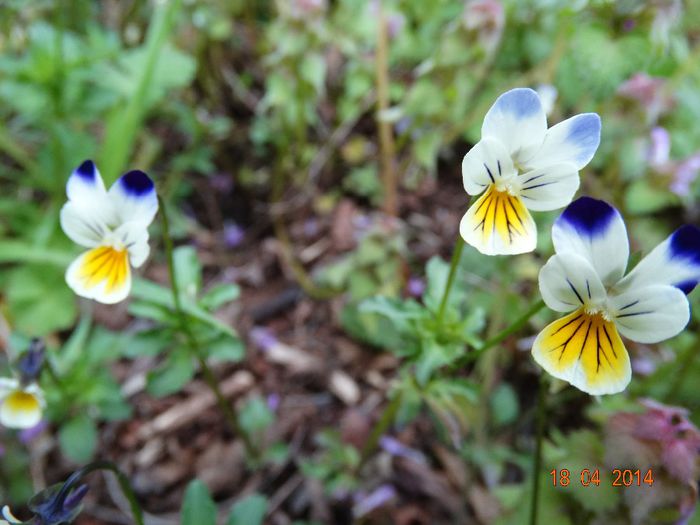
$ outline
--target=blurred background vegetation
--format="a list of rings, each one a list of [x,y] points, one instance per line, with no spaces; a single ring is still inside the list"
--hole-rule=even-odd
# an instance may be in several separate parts
[[[68,175],[83,159],[94,158],[108,185],[129,168],[148,171],[171,209],[177,239],[197,249],[180,253],[183,267],[204,310],[215,311],[238,296],[237,288],[200,298],[199,289],[223,283],[264,290],[267,276],[299,282],[305,296],[320,300],[341,295],[341,308],[332,311],[333,324],[359,341],[407,355],[422,328],[388,328],[381,303],[360,304],[366,297],[422,297],[425,304],[435,303],[447,267],[444,262],[429,258],[449,255],[467,199],[461,188],[460,159],[479,138],[482,116],[500,93],[515,86],[533,86],[549,104],[550,123],[580,112],[597,111],[603,120],[602,144],[591,165],[582,172],[582,193],[613,201],[626,218],[634,252],[646,252],[682,223],[698,223],[700,187],[700,2],[686,0],[386,0],[217,0],[103,1],[2,0],[0,14],[0,307],[12,334],[9,346],[21,347],[30,336],[46,336],[72,392],[53,414],[63,452],[77,462],[91,458],[98,444],[103,421],[126,421],[133,413],[110,366],[127,357],[156,355],[170,344],[143,327],[143,319],[167,322],[155,312],[153,289],[137,285],[130,311],[140,322],[78,302],[62,278],[77,249],[61,231],[58,220]],[[608,415],[645,396],[687,407],[697,423],[699,362],[696,358],[699,296],[696,292],[690,330],[661,347],[631,346],[636,373],[628,393],[591,404],[581,396],[552,410],[557,431],[549,454],[551,464],[603,462],[602,427]],[[535,370],[520,354],[510,352],[481,363],[484,386],[469,402],[470,390],[439,384],[416,394],[441,417],[454,417],[477,434],[477,445],[457,449],[490,491],[511,478],[507,465],[521,465],[518,421],[529,421],[530,388],[512,370]],[[538,214],[541,253],[506,260],[486,259],[466,250],[455,315],[466,322],[459,329],[468,342],[486,325],[491,332],[518,316],[537,295],[536,274],[551,247],[547,232],[555,214]],[[27,453],[7,435],[1,470],[4,498],[22,502],[31,491]],[[556,523],[589,523],[600,512],[579,492],[548,489],[549,514]],[[356,461],[331,434],[322,434],[324,455],[303,471],[327,481]],[[150,393],[166,397],[192,379],[193,370],[173,357],[148,378]],[[232,250],[248,263],[266,268],[262,279],[253,284],[227,271]],[[398,174],[398,221],[379,212],[390,197],[379,175],[388,169]],[[244,353],[237,333],[230,332],[217,357],[241,367]],[[165,283],[157,225],[148,277]],[[497,496],[502,508],[515,508],[519,497],[505,490]],[[472,492],[470,505],[487,514],[489,498]],[[450,360],[432,354],[421,370],[426,374]],[[496,419],[480,420],[478,405],[486,401],[493,407]],[[562,505],[578,510],[584,522],[557,514]],[[608,492],[605,509],[614,509],[621,495]],[[378,129],[389,129],[392,145],[380,144]],[[504,439],[487,447],[489,432],[503,432]],[[384,45],[378,35],[378,20],[386,22]],[[270,238],[274,240],[275,263],[268,265]],[[401,420],[410,422],[417,411],[407,408]],[[225,322],[235,325],[242,317],[232,314]],[[254,421],[258,402],[248,406]]]

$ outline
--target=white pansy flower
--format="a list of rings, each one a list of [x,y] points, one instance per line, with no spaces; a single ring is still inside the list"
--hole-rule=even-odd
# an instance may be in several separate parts
[[[0,424],[9,428],[24,429],[34,427],[40,422],[45,404],[44,396],[39,386],[35,383],[24,385],[16,378],[0,378]]]
[[[471,195],[483,194],[469,209],[460,224],[460,234],[466,242],[486,255],[503,255],[525,253],[534,250],[537,240],[537,228],[528,210],[545,211],[561,208],[570,203],[579,186],[578,171],[588,164],[599,146],[601,125],[599,116],[593,113],[579,114],[548,129],[544,110],[540,98],[534,90],[519,87],[500,96],[486,114],[482,127],[482,138],[466,155],[462,163],[463,182],[466,192]]]
[[[649,253],[629,274],[625,275],[629,254],[629,245],[625,225],[619,212],[606,202],[582,196],[570,205],[553,225],[552,236],[556,254],[550,258],[540,272],[539,287],[545,303],[553,310],[569,314],[547,326],[536,338],[532,350],[534,360],[549,373],[592,395],[611,394],[624,390],[631,378],[630,358],[619,334],[639,343],[656,343],[674,336],[684,329],[689,320],[690,312],[687,295],[700,280],[700,229],[694,226],[682,226]]]
[[[76,294],[107,304],[117,303],[127,297],[131,288],[131,267],[138,268],[146,261],[150,250],[148,242],[148,228],[158,210],[158,203],[154,185],[150,178],[143,172],[136,170],[126,173],[107,190],[99,173],[93,162],[87,160],[72,173],[67,185],[68,202],[62,208],[60,216],[62,229],[73,241],[89,249],[77,258],[69,267],[66,273],[66,281]]]

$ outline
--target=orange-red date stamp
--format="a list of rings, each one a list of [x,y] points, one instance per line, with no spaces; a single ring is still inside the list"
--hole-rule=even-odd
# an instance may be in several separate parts
[[[554,486],[568,487],[573,481],[575,484],[575,477],[578,473],[578,480],[582,486],[587,487],[592,485],[598,487],[601,483],[600,469],[585,469],[577,473],[573,473],[567,469],[554,469],[549,472]],[[638,469],[613,469],[611,473],[611,485],[614,487],[620,487],[641,486],[645,485],[652,486],[654,482],[652,468],[645,471]]]

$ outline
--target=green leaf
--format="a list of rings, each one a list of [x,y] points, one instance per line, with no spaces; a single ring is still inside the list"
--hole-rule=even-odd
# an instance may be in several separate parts
[[[173,253],[174,266],[175,274],[180,293],[186,296],[192,300],[196,297],[201,287],[201,276],[202,268],[197,255],[195,248],[191,246],[182,246],[175,249]]]
[[[233,505],[227,521],[227,525],[261,525],[266,515],[269,502],[265,496],[258,494],[252,494],[237,502]]]
[[[215,311],[224,305],[237,299],[240,295],[240,288],[238,285],[229,283],[223,283],[212,287],[202,296],[199,302],[200,306],[210,311]]]
[[[62,426],[59,432],[59,442],[63,453],[74,462],[79,463],[84,463],[90,460],[93,456],[95,452],[98,438],[97,430],[94,421],[86,415],[82,414],[70,420]]]
[[[165,364],[159,368],[149,373],[147,380],[147,389],[149,393],[157,397],[161,397],[169,395],[178,391],[191,380],[194,374],[194,367],[192,359],[188,351],[184,349],[179,349],[170,353]]]
[[[216,525],[217,508],[206,485],[199,480],[194,479],[188,486],[186,490],[182,507],[180,521],[182,525]]]
[[[225,334],[218,337],[212,341],[205,344],[204,346],[209,358],[219,361],[232,362],[238,362],[242,360],[245,354],[245,348],[240,338],[234,337]]]
[[[513,388],[507,383],[502,383],[496,388],[491,397],[491,409],[493,416],[494,423],[497,425],[505,425],[513,422],[517,419],[519,412],[519,405],[517,395]]]
[[[240,422],[244,431],[250,435],[263,431],[274,421],[274,415],[265,402],[259,397],[253,397],[244,405],[240,413]]]
[[[77,313],[75,303],[75,296],[65,282],[63,271],[44,266],[23,266],[11,271],[6,292],[11,316],[16,329],[34,336],[39,336],[70,327],[73,323]]]

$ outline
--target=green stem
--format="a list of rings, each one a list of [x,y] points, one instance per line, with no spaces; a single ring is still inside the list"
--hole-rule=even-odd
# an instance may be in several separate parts
[[[388,428],[392,424],[401,405],[402,399],[402,394],[399,389],[384,410],[377,424],[372,431],[361,452],[360,460],[357,467],[358,472],[369,458],[376,448],[382,435],[384,435]]]
[[[695,345],[689,344],[686,348],[679,360],[679,365],[669,388],[663,397],[665,401],[669,402],[677,396],[688,374],[692,369],[692,364],[697,354],[697,349]]]
[[[492,347],[497,345],[515,333],[521,330],[528,322],[531,318],[544,308],[545,304],[543,300],[539,300],[534,304],[519,318],[513,323],[502,331],[482,344],[481,346],[466,354],[459,360],[455,363],[454,368],[463,366],[471,362],[478,357],[484,352]]]
[[[165,205],[162,199],[158,197],[168,269],[175,310],[178,316],[180,327],[188,342],[190,351],[198,362],[205,381],[213,393],[226,420],[234,433],[241,438],[249,456],[255,459],[259,458],[259,452],[249,436],[242,428],[239,422],[238,417],[222,393],[215,375],[207,363],[199,343],[190,329],[186,314],[182,305],[174,266],[173,243],[170,235],[169,224]]]
[[[542,446],[546,408],[545,394],[546,388],[546,382],[544,377],[540,374],[538,391],[536,417],[536,446],[533,458],[531,500],[529,525],[536,525],[537,521],[538,509],[539,483],[541,464]]]
[[[460,262],[465,243],[463,239],[459,235],[453,254],[446,284],[436,317],[438,326],[442,325],[444,315],[446,307],[459,263]]]

